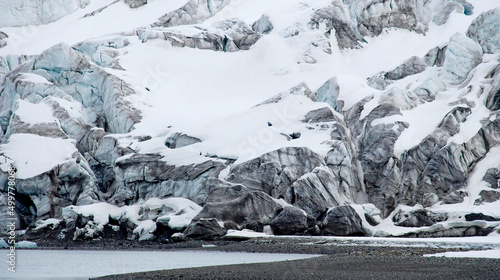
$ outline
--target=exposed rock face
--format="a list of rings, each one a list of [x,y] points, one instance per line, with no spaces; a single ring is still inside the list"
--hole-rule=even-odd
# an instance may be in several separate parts
[[[322,230],[329,234],[343,236],[364,236],[368,233],[363,227],[361,218],[351,206],[338,206],[328,210],[324,219],[322,223]]]

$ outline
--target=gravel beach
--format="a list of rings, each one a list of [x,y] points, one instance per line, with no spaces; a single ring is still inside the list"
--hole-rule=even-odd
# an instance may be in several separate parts
[[[164,244],[146,242],[142,243],[125,241],[93,242],[72,242],[68,244],[45,242],[39,243],[39,248],[48,249],[89,249],[98,250],[102,249],[131,250],[192,250],[244,252],[320,254],[324,256],[301,260],[269,263],[232,265],[156,271],[105,276],[95,279],[500,279],[500,261],[495,259],[450,258],[434,257],[423,257],[424,254],[431,254],[441,252],[463,250],[455,248],[411,247],[389,247],[345,244],[341,242],[314,238],[300,237],[302,238],[272,238],[252,239],[244,241],[230,241],[226,240],[210,241],[201,241],[197,240],[178,243]]]

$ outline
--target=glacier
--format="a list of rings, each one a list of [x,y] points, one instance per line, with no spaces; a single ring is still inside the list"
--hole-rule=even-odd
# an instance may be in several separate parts
[[[26,231],[26,238],[35,240],[44,236],[71,241],[105,238],[110,232],[132,240],[180,241],[189,238],[215,239],[239,230],[278,235],[319,235],[389,237],[440,237],[495,236],[500,234],[500,71],[499,5],[493,1],[470,0],[392,1],[259,1],[227,0],[119,1],[62,1],[33,1],[29,6],[15,0],[0,6],[0,224],[6,229],[8,168],[12,163],[16,168],[16,212],[18,230]]]

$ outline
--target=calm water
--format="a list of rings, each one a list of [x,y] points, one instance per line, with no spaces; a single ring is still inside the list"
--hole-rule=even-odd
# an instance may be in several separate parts
[[[233,264],[270,262],[310,258],[318,255],[282,254],[223,252],[191,251],[101,251],[79,250],[16,250],[17,258],[16,274],[7,270],[7,250],[0,250],[1,269],[0,274],[0,279],[85,279],[113,274],[169,269],[209,266]]]

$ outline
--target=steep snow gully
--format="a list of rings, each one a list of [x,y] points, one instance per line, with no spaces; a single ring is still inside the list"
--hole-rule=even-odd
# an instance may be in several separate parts
[[[25,230],[28,239],[42,235],[65,240],[93,239],[111,234],[134,240],[178,241],[187,238],[219,238],[231,230],[250,230],[278,235],[314,235],[412,237],[500,236],[500,3],[495,0],[362,0],[358,1],[260,0],[140,0],[40,0],[28,1],[2,1],[0,10],[0,229],[5,232],[9,215],[9,167],[16,166],[15,192],[17,230]]]

